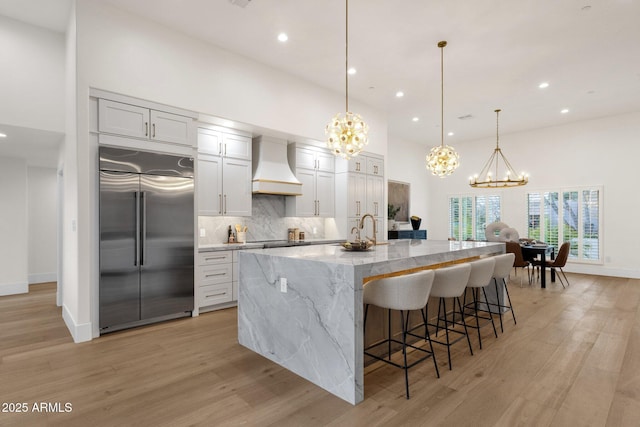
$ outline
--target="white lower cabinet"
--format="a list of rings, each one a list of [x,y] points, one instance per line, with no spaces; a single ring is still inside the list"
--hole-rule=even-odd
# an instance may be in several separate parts
[[[233,302],[237,300],[237,261],[235,251],[218,251],[214,252],[199,253],[198,296],[198,305],[201,311],[206,311],[231,306]]]

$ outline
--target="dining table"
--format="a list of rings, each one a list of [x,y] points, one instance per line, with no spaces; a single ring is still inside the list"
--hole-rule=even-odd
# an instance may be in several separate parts
[[[535,260],[539,254],[540,258],[540,263],[541,273],[540,271],[541,288],[546,288],[546,278],[545,269],[547,265],[547,260],[552,261],[555,257],[555,251],[553,246],[551,245],[537,243],[535,244],[521,244],[523,258],[528,261]],[[551,269],[551,281],[555,282],[555,269]]]

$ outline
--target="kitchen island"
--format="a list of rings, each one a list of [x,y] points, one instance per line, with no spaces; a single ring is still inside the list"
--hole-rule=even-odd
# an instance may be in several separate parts
[[[238,336],[240,344],[286,368],[352,404],[358,404],[364,398],[363,311],[362,292],[364,283],[376,277],[405,274],[428,268],[434,268],[505,252],[504,243],[415,240],[398,240],[374,247],[367,252],[350,252],[335,244],[240,251],[239,258]]]

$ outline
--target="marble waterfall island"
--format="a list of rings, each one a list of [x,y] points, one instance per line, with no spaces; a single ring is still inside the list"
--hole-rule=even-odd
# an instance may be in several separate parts
[[[240,344],[286,368],[352,404],[362,402],[364,395],[363,314],[362,287],[368,278],[389,274],[403,274],[448,263],[474,259],[483,256],[505,253],[504,243],[413,240],[397,240],[365,252],[347,252],[338,244],[290,247],[239,251],[238,337]]]

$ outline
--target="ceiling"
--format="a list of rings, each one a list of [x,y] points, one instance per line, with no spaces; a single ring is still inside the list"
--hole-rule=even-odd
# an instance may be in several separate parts
[[[429,146],[440,143],[441,97],[440,53],[437,43],[445,39],[449,44],[444,50],[444,127],[446,144],[495,136],[495,108],[501,108],[500,136],[513,132],[620,114],[640,110],[640,57],[638,53],[640,0],[402,0],[350,0],[349,5],[349,64],[358,70],[349,80],[350,107],[357,113],[357,101],[375,106],[388,115],[390,141],[396,138]],[[117,7],[300,77],[325,88],[344,95],[345,79],[345,0],[250,0],[245,8],[232,4],[232,0],[101,0]],[[50,8],[53,3],[61,9],[68,8],[69,0],[4,0],[0,13],[59,30],[65,29]],[[12,4],[21,11],[25,4],[47,7],[31,7],[20,17],[10,10]],[[284,31],[290,36],[286,43],[277,42],[276,36]],[[549,88],[538,89],[540,82],[549,82]],[[336,112],[343,112],[344,103],[336,104]],[[404,91],[404,97],[396,98],[396,91]]]

